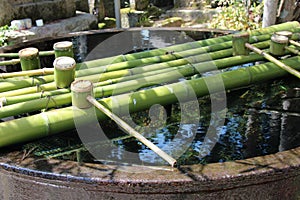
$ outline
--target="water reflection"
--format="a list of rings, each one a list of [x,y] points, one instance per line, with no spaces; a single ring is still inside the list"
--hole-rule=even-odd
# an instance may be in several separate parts
[[[190,37],[183,31],[177,31],[155,30],[141,29],[143,30],[133,30],[116,33],[107,34],[83,35],[78,36],[71,38],[74,45],[74,50],[76,58],[78,62],[103,58],[118,55],[154,49],[166,47],[171,45],[180,44],[186,43],[195,41]]]

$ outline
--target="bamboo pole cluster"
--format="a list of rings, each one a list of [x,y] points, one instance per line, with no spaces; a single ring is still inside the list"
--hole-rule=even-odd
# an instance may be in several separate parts
[[[41,113],[0,123],[0,147],[24,142],[69,130],[75,128],[72,106],[72,95],[69,88],[72,80],[79,81],[88,80],[93,82],[93,93],[96,98],[101,98],[100,103],[110,110],[114,110],[111,95],[121,95],[118,99],[119,111],[126,107],[130,98],[130,113],[145,109],[156,103],[164,105],[175,103],[177,99],[175,93],[186,90],[186,85],[192,87],[198,97],[220,90],[216,82],[217,76],[221,76],[226,89],[231,89],[286,75],[286,72],[271,62],[251,67],[226,72],[216,75],[198,78],[194,80],[190,79],[191,76],[214,70],[221,69],[265,59],[263,55],[252,53],[248,55],[237,55],[232,57],[233,52],[232,45],[233,35],[222,36],[222,37],[188,43],[149,51],[117,56],[80,63],[68,65],[71,69],[66,84],[59,88],[55,81],[60,78],[54,72],[55,68],[45,69],[41,72],[31,70],[24,72],[7,73],[8,75],[0,74],[0,119],[43,110]],[[291,30],[295,33],[300,32],[298,21],[274,26],[249,32],[250,38],[249,43],[260,49],[270,49],[270,38],[273,33],[278,31]],[[281,61],[285,64],[299,69],[299,58],[294,57]],[[103,112],[97,111],[98,120],[103,120],[107,118]],[[214,83],[214,91],[208,91],[207,82]],[[293,39],[298,41],[298,35],[293,33]],[[77,117],[85,117],[84,111]],[[152,85],[152,88],[138,90]],[[57,108],[51,111],[46,110],[50,108]],[[186,80],[178,82],[182,77]],[[25,76],[21,80],[20,76]]]

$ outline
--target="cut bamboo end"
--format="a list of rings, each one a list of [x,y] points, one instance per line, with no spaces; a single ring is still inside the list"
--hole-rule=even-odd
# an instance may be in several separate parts
[[[56,58],[64,56],[71,57],[73,58],[74,57],[73,48],[73,43],[69,41],[61,41],[63,42],[58,42],[53,45],[53,46],[55,57]]]
[[[31,59],[39,55],[39,50],[37,48],[29,47],[31,48],[26,48],[19,51],[19,57],[22,58]]]
[[[87,99],[88,96],[93,96],[93,84],[91,81],[85,80],[76,80],[78,81],[74,81],[71,85],[72,101],[72,105],[80,109],[86,109],[91,107],[92,105]]]
[[[289,39],[287,36],[279,35],[274,34],[271,38],[270,49],[270,53],[273,55],[277,56],[281,56],[285,55],[285,47],[288,45]]]
[[[31,48],[26,48],[19,51],[18,54],[19,54],[22,71],[38,69],[40,69],[40,63],[39,54],[39,50],[37,48],[29,47]]]
[[[54,78],[57,88],[69,88],[71,84],[75,79],[75,71],[76,63],[74,59],[70,57],[64,57],[66,56],[62,57],[56,58],[53,64],[54,66]]]
[[[233,55],[235,56],[242,55],[247,55],[249,54],[249,50],[245,47],[245,44],[249,42],[249,33],[242,33],[240,34],[236,34],[232,36]]]
[[[279,31],[274,33],[276,34],[274,35],[283,36],[284,36],[288,38],[288,39],[292,39],[291,38],[293,34],[293,32],[287,31]]]

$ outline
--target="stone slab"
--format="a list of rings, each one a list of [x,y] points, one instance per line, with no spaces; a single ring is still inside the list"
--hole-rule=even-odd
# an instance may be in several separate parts
[[[213,15],[217,14],[219,12],[214,9],[206,9],[202,10],[194,9],[171,9],[173,10],[168,10],[166,13],[167,17],[181,17],[185,22],[192,21],[206,21],[210,19],[212,19]]]
[[[76,5],[75,0],[17,0],[1,0],[0,9],[0,26],[2,26],[10,23],[13,19],[17,19],[30,18],[34,21],[37,19],[43,19],[46,23],[54,20],[66,18],[71,17],[76,15]]]
[[[95,16],[88,13],[77,11],[76,16],[69,18],[55,21],[55,22],[50,23],[43,25],[45,26],[37,27],[35,26],[30,29],[26,30],[16,31],[11,31],[8,36],[9,36],[9,44],[13,44],[18,43],[25,42],[29,40],[42,38],[49,37],[54,37],[63,35],[72,32],[76,32],[86,30],[93,29],[97,27],[97,19]]]

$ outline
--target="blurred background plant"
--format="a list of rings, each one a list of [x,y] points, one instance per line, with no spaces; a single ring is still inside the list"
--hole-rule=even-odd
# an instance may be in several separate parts
[[[1,26],[0,29],[0,47],[8,45],[8,33],[11,31],[17,30],[16,29],[15,27],[11,27],[7,25],[4,26]]]
[[[222,0],[217,2],[221,5],[220,12],[214,16],[210,24],[210,28],[222,29],[239,30],[249,30],[259,28],[262,26],[263,3],[260,3],[256,1],[247,1],[247,3],[244,1]]]

